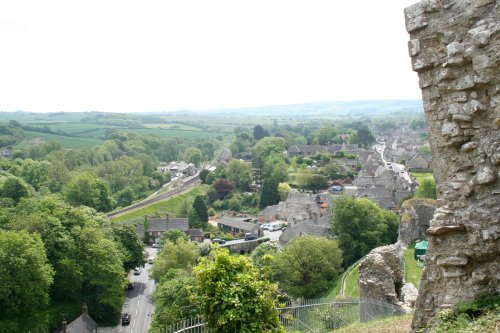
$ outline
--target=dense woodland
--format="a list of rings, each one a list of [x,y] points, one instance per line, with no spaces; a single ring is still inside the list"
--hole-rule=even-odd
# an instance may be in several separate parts
[[[184,161],[198,166],[215,161],[220,150],[227,146],[234,157],[225,165],[219,165],[213,173],[203,169],[199,174],[206,192],[178,205],[170,215],[190,217],[190,226],[203,228],[207,232],[231,239],[207,224],[208,216],[224,210],[255,213],[261,209],[285,199],[291,189],[316,192],[327,188],[329,181],[354,176],[354,171],[339,168],[336,159],[355,157],[343,152],[336,154],[318,153],[308,158],[287,158],[283,153],[290,145],[348,143],[370,148],[376,134],[398,126],[396,119],[367,119],[360,121],[324,121],[244,126],[234,126],[228,135],[199,138],[167,138],[108,128],[103,134],[101,143],[92,147],[66,148],[63,141],[25,140],[26,132],[57,134],[53,128],[26,124],[14,120],[0,125],[0,149],[12,147],[12,157],[0,159],[0,305],[0,332],[44,332],[58,326],[63,312],[71,318],[79,314],[82,302],[88,304],[91,316],[101,325],[116,324],[124,298],[127,270],[144,264],[143,245],[136,234],[134,223],[111,221],[103,214],[146,197],[171,180],[171,174],[158,172],[158,166],[173,161]],[[340,273],[374,247],[394,242],[397,230],[397,217],[395,213],[382,210],[370,201],[348,198],[339,201],[332,212],[332,233],[329,238],[304,237],[292,241],[284,249],[263,242],[249,258],[231,258],[221,250],[189,242],[183,235],[166,233],[160,243],[160,253],[151,273],[159,285],[154,299],[157,309],[153,322],[155,329],[197,314],[210,314],[209,300],[232,293],[231,284],[218,291],[207,287],[221,279],[228,281],[239,280],[251,290],[267,290],[269,302],[260,304],[264,312],[275,308],[279,297],[320,297]],[[95,115],[81,119],[82,123],[141,127],[152,118]],[[259,320],[280,331],[272,315]],[[220,269],[219,275],[205,276],[206,266]],[[241,300],[256,305],[255,295],[241,295]],[[413,119],[411,126],[421,126],[420,119]],[[211,131],[207,124],[203,130]],[[69,134],[61,130],[62,137]],[[240,313],[243,319],[249,315]],[[221,266],[229,265],[226,271]]]

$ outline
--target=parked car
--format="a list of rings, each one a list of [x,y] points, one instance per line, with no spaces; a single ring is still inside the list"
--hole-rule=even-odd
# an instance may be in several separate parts
[[[142,271],[140,267],[136,267],[134,270],[134,275],[140,275]]]
[[[154,264],[153,263],[155,259],[155,257],[151,257],[148,259],[148,263],[150,264]]]
[[[281,230],[283,228],[283,224],[281,223],[274,223],[270,225],[268,230],[272,232],[273,231]]]
[[[127,313],[125,313],[122,316],[121,320],[123,326],[124,325],[130,324],[131,318],[131,314]]]
[[[268,229],[270,225],[269,223],[265,223],[267,224],[263,224],[259,227],[264,230],[268,230]]]
[[[222,239],[216,238],[215,237],[212,241],[213,243],[224,244],[226,243],[226,241]]]
[[[251,233],[246,233],[245,236],[244,240],[246,241],[250,240],[254,240],[257,239],[257,236]]]
[[[157,243],[153,243],[152,246],[154,248],[158,248],[158,244]]]

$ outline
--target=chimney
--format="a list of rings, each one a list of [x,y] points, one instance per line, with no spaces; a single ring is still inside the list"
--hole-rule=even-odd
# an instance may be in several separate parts
[[[61,314],[63,318],[62,323],[62,328],[61,332],[63,333],[67,333],[67,322],[65,316],[66,316],[65,314]]]
[[[84,303],[82,308],[83,312],[83,315],[88,315],[88,308],[86,304]]]

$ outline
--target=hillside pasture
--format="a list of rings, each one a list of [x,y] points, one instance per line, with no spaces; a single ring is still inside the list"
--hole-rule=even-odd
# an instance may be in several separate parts
[[[56,141],[61,143],[64,148],[74,149],[75,148],[91,148],[100,144],[104,141],[96,138],[81,138],[64,136],[46,133],[34,132],[28,131],[24,131],[25,139],[20,144],[20,146],[24,146],[28,145],[30,141],[36,140],[47,141]]]
[[[187,138],[194,139],[216,137],[214,136],[225,136],[229,133],[219,132],[215,132],[196,130],[175,130],[159,128],[147,128],[145,129],[139,128],[135,129],[119,129],[120,131],[127,132],[135,133],[143,135],[153,135],[157,136],[161,138],[174,138],[172,137]]]

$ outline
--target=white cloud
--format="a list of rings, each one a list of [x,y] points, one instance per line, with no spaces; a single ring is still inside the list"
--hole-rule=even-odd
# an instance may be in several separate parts
[[[132,1],[53,1],[20,0],[1,2],[0,8],[0,110],[65,111],[99,110],[119,112],[251,106],[327,100],[409,98],[420,98],[416,73],[412,73],[406,43],[408,37],[404,25],[403,8],[415,2],[406,0],[358,1],[306,0],[224,0],[174,1],[166,0]]]

